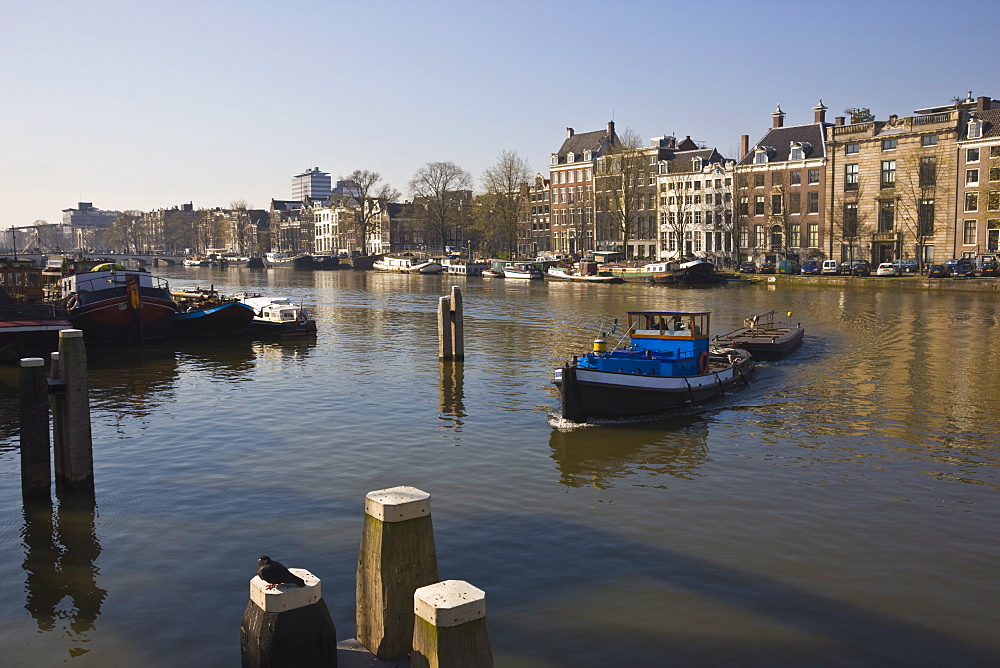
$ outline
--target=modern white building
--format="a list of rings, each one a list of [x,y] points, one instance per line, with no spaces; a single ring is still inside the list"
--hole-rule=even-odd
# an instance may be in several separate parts
[[[325,199],[331,196],[332,184],[330,174],[320,171],[317,166],[293,177],[292,182],[292,200],[304,201],[308,198],[314,198]]]

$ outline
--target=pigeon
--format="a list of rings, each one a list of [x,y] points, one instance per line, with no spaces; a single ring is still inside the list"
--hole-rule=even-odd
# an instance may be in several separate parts
[[[302,587],[306,586],[304,580],[293,574],[283,565],[277,561],[271,560],[269,556],[263,554],[258,561],[257,574],[263,580],[269,583],[266,589],[273,589],[280,584],[294,584]]]

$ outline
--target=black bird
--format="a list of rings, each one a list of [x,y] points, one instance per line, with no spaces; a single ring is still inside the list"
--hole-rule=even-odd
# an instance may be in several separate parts
[[[258,561],[257,574],[263,580],[269,583],[266,589],[272,589],[281,584],[294,584],[302,587],[306,586],[304,580],[293,574],[283,565],[277,561],[271,560],[269,556],[263,554]]]

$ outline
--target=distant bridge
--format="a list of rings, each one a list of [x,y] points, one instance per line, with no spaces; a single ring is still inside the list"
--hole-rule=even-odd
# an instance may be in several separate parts
[[[91,253],[86,256],[92,259],[107,259],[118,263],[129,268],[157,266],[170,266],[181,263],[186,257],[182,254],[145,254]],[[9,252],[4,254],[4,257],[16,257],[20,259],[31,259],[38,267],[44,267],[50,259],[59,259],[73,256],[55,253],[50,254],[38,253],[13,253]]]

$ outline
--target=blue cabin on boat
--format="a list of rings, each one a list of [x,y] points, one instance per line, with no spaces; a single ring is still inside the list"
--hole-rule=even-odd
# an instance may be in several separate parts
[[[594,351],[578,361],[579,367],[623,373],[672,377],[694,376],[707,373],[709,368],[709,341],[710,311],[633,311],[627,313],[628,328],[624,334],[630,339],[627,347],[607,350],[607,341],[602,336],[594,342]]]

